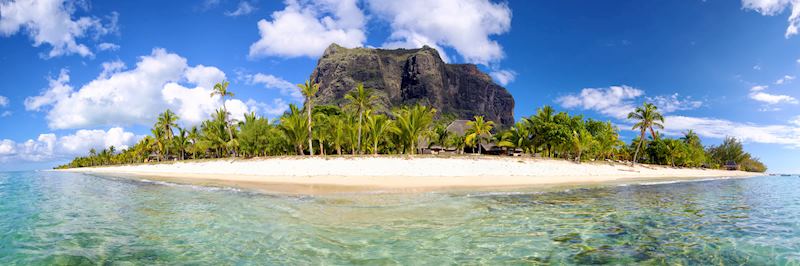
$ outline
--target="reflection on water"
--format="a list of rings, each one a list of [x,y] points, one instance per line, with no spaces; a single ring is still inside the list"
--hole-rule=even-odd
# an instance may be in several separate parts
[[[800,177],[764,177],[666,184],[619,186],[537,193],[487,193],[355,194],[324,196],[278,196],[244,191],[90,176],[81,174],[41,172],[0,173],[0,262],[5,264],[89,264],[133,262],[139,264],[225,264],[246,263],[271,264],[506,264],[566,263],[571,264],[787,264],[800,263]]]

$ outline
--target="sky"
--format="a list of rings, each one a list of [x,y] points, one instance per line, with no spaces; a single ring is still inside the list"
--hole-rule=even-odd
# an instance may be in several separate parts
[[[797,28],[800,23],[800,0],[593,1],[573,0],[547,1],[433,0],[306,0],[302,1],[230,0],[174,1],[0,0],[0,154],[0,171],[44,169],[69,161],[72,157],[112,145],[120,149],[133,144],[149,132],[157,114],[169,108],[179,114],[181,126],[196,125],[223,104],[221,98],[208,96],[214,83],[227,79],[235,96],[224,103],[235,116],[248,112],[274,118],[283,113],[290,103],[301,103],[295,85],[309,78],[319,56],[331,42],[347,47],[416,48],[426,44],[438,50],[447,63],[474,63],[515,96],[515,119],[532,115],[542,105],[618,124],[625,140],[635,136],[625,115],[643,102],[654,102],[666,116],[664,135],[676,137],[690,128],[696,131],[706,145],[718,144],[726,135],[742,139],[746,150],[766,163],[772,172],[800,173],[800,79],[800,37]]]

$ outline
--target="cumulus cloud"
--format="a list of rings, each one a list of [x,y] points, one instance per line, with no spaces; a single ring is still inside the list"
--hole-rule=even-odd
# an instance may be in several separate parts
[[[743,141],[748,142],[785,145],[796,148],[800,148],[800,125],[762,125],[750,123],[745,123],[735,122],[728,120],[712,118],[677,116],[665,116],[665,128],[668,134],[680,134],[680,132],[691,129],[701,136],[720,139],[729,136],[735,137]]]
[[[225,14],[227,16],[237,17],[238,16],[247,15],[255,11],[256,9],[252,4],[247,1],[240,1],[238,5],[236,10],[232,11],[226,11]]]
[[[252,85],[262,85],[266,88],[271,89],[276,89],[280,91],[281,95],[290,96],[293,100],[298,101],[303,101],[303,97],[296,85],[279,77],[274,76],[269,74],[258,73],[254,74],[249,74],[241,75],[240,79],[243,79],[247,84]]]
[[[772,94],[764,92],[769,87],[764,85],[759,85],[751,87],[749,97],[754,100],[770,105],[780,104],[781,103],[796,104],[800,103],[797,99],[793,97],[788,95]]]
[[[288,103],[282,99],[276,98],[269,104],[255,101],[251,99],[246,102],[247,106],[250,107],[253,112],[259,112],[267,115],[267,117],[274,118],[281,116],[285,111],[289,109]]]
[[[12,140],[6,139],[0,140],[0,162],[26,161],[43,161],[63,158],[67,158],[78,155],[84,155],[92,148],[99,150],[113,146],[118,150],[127,148],[143,137],[126,131],[118,126],[107,130],[78,130],[72,134],[59,137],[55,133],[40,134],[37,138],[18,143]]]
[[[516,71],[510,70],[497,70],[491,72],[490,75],[497,82],[501,85],[504,86],[514,81],[517,75]]]
[[[251,45],[249,51],[249,58],[256,58],[266,56],[299,57],[305,56],[310,57],[316,57],[321,55],[326,47],[333,42],[346,47],[361,47],[366,40],[364,29],[366,19],[362,11],[357,5],[356,0],[345,0],[341,1],[325,0],[307,1],[287,0],[285,9],[272,13],[270,21],[263,19],[257,23],[261,39]]]
[[[368,0],[367,3],[373,15],[378,18],[389,22],[392,31],[389,38],[384,46],[390,48],[404,47],[409,48],[417,48],[423,45],[428,45],[437,49],[444,55],[443,50],[439,47],[451,47],[468,62],[481,64],[485,65],[500,60],[505,56],[502,47],[497,41],[491,39],[491,36],[505,33],[510,31],[512,12],[506,3],[494,3],[488,0],[444,0],[440,1],[418,0],[395,1],[389,0]]]
[[[798,24],[800,24],[800,0],[742,0],[742,5],[744,9],[753,10],[765,16],[770,16],[779,15],[789,8],[790,12],[790,17],[787,19],[789,24],[785,33],[785,37],[787,38],[798,33]]]
[[[619,119],[625,119],[630,112],[635,109],[635,105],[632,100],[643,95],[644,91],[625,85],[620,86],[613,86],[605,88],[585,88],[578,95],[572,94],[557,98],[556,102],[566,108],[580,108],[586,110],[591,110]]]
[[[44,43],[52,47],[45,57],[50,58],[63,55],[76,54],[86,57],[94,55],[85,44],[78,43],[77,39],[84,38],[93,33],[95,38],[116,31],[117,13],[112,13],[108,18],[108,22],[104,25],[100,19],[93,17],[81,17],[73,19],[72,14],[79,8],[87,9],[87,5],[80,5],[84,2],[78,2],[67,0],[14,0],[0,2],[0,36],[11,36],[23,30],[33,41],[33,46],[38,47]]]
[[[193,125],[205,119],[222,106],[222,100],[217,96],[211,96],[213,84],[225,79],[225,73],[215,67],[201,65],[188,66],[187,59],[163,49],[155,48],[150,55],[142,56],[133,68],[125,70],[124,64],[118,60],[103,64],[103,70],[97,78],[76,89],[69,85],[69,74],[67,70],[62,70],[57,78],[50,78],[49,86],[40,95],[27,98],[24,103],[27,110],[47,112],[48,127],[55,129],[60,129],[105,126],[138,125],[151,125],[158,114],[169,108],[176,112],[182,119],[178,121],[185,125]],[[239,99],[226,100],[226,105],[234,118],[240,119],[245,112],[249,112],[248,105]]]
[[[9,105],[9,99],[7,97],[0,95],[0,107],[5,107]]]

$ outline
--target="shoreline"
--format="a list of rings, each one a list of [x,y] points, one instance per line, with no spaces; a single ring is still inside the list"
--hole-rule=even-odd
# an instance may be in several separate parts
[[[207,186],[228,186],[260,190],[273,193],[300,194],[323,194],[357,192],[400,193],[412,193],[444,190],[495,191],[511,191],[564,186],[592,186],[606,184],[621,184],[643,182],[688,181],[700,179],[748,177],[765,175],[761,173],[705,169],[676,168],[654,165],[631,165],[609,162],[586,162],[580,164],[564,160],[534,158],[474,156],[432,156],[355,156],[275,157],[244,159],[233,158],[223,159],[169,162],[162,163],[64,169],[55,171],[74,172],[128,178],[135,178]]]

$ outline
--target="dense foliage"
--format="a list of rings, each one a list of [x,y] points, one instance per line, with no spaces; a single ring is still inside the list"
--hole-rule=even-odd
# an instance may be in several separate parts
[[[280,118],[271,120],[252,113],[244,115],[243,121],[233,120],[225,105],[197,127],[181,128],[177,123],[179,117],[170,110],[161,112],[149,135],[128,149],[118,151],[112,146],[99,152],[91,150],[88,156],[76,158],[61,168],[138,163],[156,161],[230,157],[248,157],[281,155],[414,154],[435,146],[458,153],[471,152],[480,153],[489,149],[501,154],[526,154],[552,158],[561,158],[577,162],[601,160],[610,160],[687,167],[727,168],[732,165],[743,170],[762,172],[767,169],[758,159],[743,151],[741,142],[729,137],[721,145],[705,148],[697,134],[690,129],[679,138],[668,138],[658,133],[657,129],[663,129],[664,118],[655,105],[645,103],[629,115],[634,125],[632,129],[639,132],[638,137],[628,144],[620,140],[619,129],[610,122],[587,119],[580,115],[572,116],[565,112],[558,112],[549,106],[542,107],[532,116],[523,118],[511,127],[503,129],[496,128],[494,123],[479,116],[468,122],[462,134],[447,129],[453,118],[425,105],[404,106],[387,111],[379,102],[373,91],[360,85],[345,95],[347,103],[344,107],[313,104],[318,85],[309,81],[298,86],[306,99],[302,108],[292,104]],[[216,84],[211,96],[234,97],[226,82]]]

